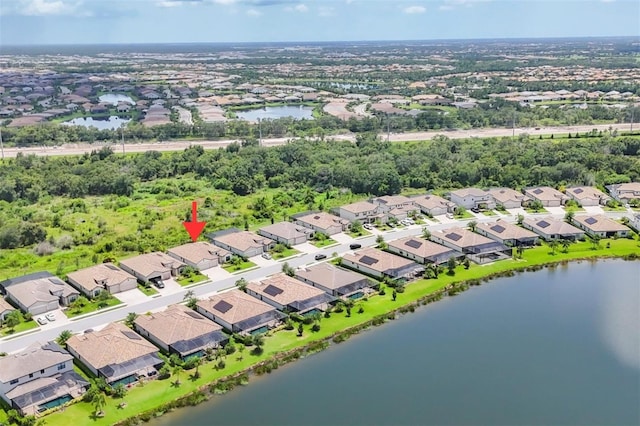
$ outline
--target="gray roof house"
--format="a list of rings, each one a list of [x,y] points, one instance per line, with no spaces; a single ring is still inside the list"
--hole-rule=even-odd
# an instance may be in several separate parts
[[[164,311],[138,316],[134,323],[134,330],[154,343],[169,354],[177,354],[183,359],[193,356],[201,356],[206,348],[216,348],[228,342],[228,336],[222,332],[222,327],[184,305],[177,304],[170,306]]]
[[[493,240],[469,230],[457,227],[453,227],[446,230],[438,231],[433,231],[431,235],[431,240],[437,243],[453,249],[468,256],[471,260],[481,264],[496,260],[504,259],[511,256],[511,249],[502,243]]]
[[[380,279],[386,276],[396,279],[400,278],[407,279],[411,279],[425,271],[423,267],[412,260],[373,248],[365,248],[353,254],[346,253],[342,258],[342,265]]]
[[[617,200],[623,203],[629,203],[630,201],[635,199],[640,200],[640,182],[629,182],[631,183],[626,183],[610,185],[606,187],[612,197]]]
[[[63,404],[82,395],[90,384],[73,370],[73,357],[65,350],[54,342],[43,344],[36,342],[20,352],[2,357],[0,357],[0,396],[12,408],[17,410],[23,415],[33,415],[37,413]]]
[[[37,315],[57,309],[62,305],[67,306],[76,299],[79,295],[78,291],[57,277],[47,272],[40,272],[10,279],[0,282],[0,290],[7,294],[10,300],[16,304],[20,309],[33,315]]]
[[[561,192],[553,188],[546,186],[542,186],[540,187],[534,187],[525,189],[525,194],[533,200],[537,200],[541,202],[544,207],[559,207],[565,204],[569,199],[569,197]]]
[[[304,213],[299,215],[295,215],[292,217],[295,223],[310,229],[316,232],[319,232],[330,236],[347,230],[351,223],[347,220],[331,214],[323,212],[317,212],[315,213]]]
[[[456,204],[439,196],[431,194],[427,194],[425,195],[421,195],[413,198],[413,202],[419,209],[423,213],[430,216],[436,216],[454,212]]]
[[[290,246],[301,244],[313,237],[313,231],[302,226],[289,222],[279,222],[261,228],[258,230],[258,234],[265,237],[283,244]]]
[[[4,297],[0,297],[0,322],[4,321],[4,320],[9,313],[15,311],[16,309],[5,300]]]
[[[277,309],[292,312],[304,313],[314,310],[325,311],[329,303],[336,299],[321,289],[310,286],[294,278],[282,273],[279,273],[257,282],[252,282],[247,285],[247,294],[255,297],[273,306]]]
[[[110,263],[102,263],[67,274],[67,281],[76,288],[89,297],[96,297],[102,290],[107,291],[112,294],[133,289],[138,285],[135,277]]]
[[[563,239],[576,240],[583,238],[585,234],[584,231],[562,220],[551,217],[540,218],[532,217],[528,217],[523,220],[522,226],[526,229],[531,230],[547,241]]]
[[[424,239],[419,237],[413,237],[409,236],[388,242],[388,250],[391,252],[415,261],[422,264],[441,264],[447,262],[452,257],[460,257],[461,253],[444,246]]]
[[[67,342],[68,351],[90,370],[94,375],[104,378],[110,385],[115,386],[120,383],[127,384],[137,381],[141,377],[152,377],[156,375],[163,362],[159,355],[159,349],[151,343],[121,323],[111,323],[99,331],[86,330],[83,335],[73,335]]]
[[[167,254],[172,257],[183,263],[201,271],[212,268],[230,260],[231,256],[231,252],[207,242],[197,241],[168,249]]]
[[[514,224],[499,219],[495,222],[489,223],[478,223],[476,226],[476,232],[489,238],[509,246],[532,246],[536,244],[538,240],[538,235],[531,231]]]
[[[147,282],[159,279],[165,280],[175,276],[179,275],[181,271],[186,265],[182,262],[162,252],[154,252],[140,255],[120,261],[120,267],[127,272],[133,275],[139,280],[143,282]]]
[[[366,277],[357,273],[343,268],[337,267],[329,263],[320,263],[312,266],[297,269],[295,273],[296,278],[307,284],[322,290],[335,297],[344,298],[354,297],[354,295],[362,295],[369,292],[370,288],[378,285]]]

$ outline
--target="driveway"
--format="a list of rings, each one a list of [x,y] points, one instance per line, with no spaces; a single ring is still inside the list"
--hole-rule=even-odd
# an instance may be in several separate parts
[[[561,207],[545,207],[546,210],[554,216],[558,217],[559,216],[563,217],[566,213],[566,211]]]
[[[303,253],[315,253],[321,250],[321,249],[315,246],[309,242],[305,242],[296,246],[296,249],[302,252]]]
[[[228,278],[232,276],[232,274],[228,272],[221,267],[217,266],[212,268],[201,271],[202,273],[210,279],[215,282],[216,281]]]
[[[120,300],[124,303],[129,305],[133,305],[144,302],[149,298],[138,289],[136,288],[134,289],[118,293],[113,296]]]
[[[583,207],[586,213],[591,215],[602,214],[605,212],[601,206],[585,206]],[[576,213],[579,214],[579,212]]]
[[[341,244],[349,243],[355,240],[354,239],[354,238],[344,233],[339,233],[331,236],[331,238]]]
[[[278,263],[276,260],[272,259],[265,259],[260,255],[249,258],[250,261],[254,263],[260,267],[263,267],[273,265]]]
[[[518,207],[520,208],[516,208],[506,209],[508,214],[515,216],[516,216],[519,214],[525,216],[528,214],[525,210],[524,208]]]
[[[440,215],[433,217],[436,219],[442,224],[450,224],[455,223],[458,221],[454,218],[452,219],[447,217],[446,215]]]

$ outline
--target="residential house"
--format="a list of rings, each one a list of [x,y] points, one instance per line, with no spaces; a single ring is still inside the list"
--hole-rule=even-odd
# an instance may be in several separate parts
[[[640,214],[635,214],[629,222],[630,226],[638,232],[640,232]]]
[[[378,221],[385,223],[387,218],[380,207],[380,206],[367,201],[362,201],[339,207],[339,216],[352,222],[358,221],[362,223],[372,223]]]
[[[561,192],[553,188],[546,186],[540,187],[534,187],[525,189],[525,194],[533,200],[537,200],[541,202],[544,207],[559,207],[565,204],[569,199],[569,197]]]
[[[208,298],[197,302],[197,311],[203,315],[219,324],[231,333],[249,334],[261,332],[274,327],[286,316],[279,312],[272,306],[267,303],[257,299],[237,289],[233,289],[222,293],[217,294]]]
[[[255,297],[273,306],[277,309],[289,312],[296,312],[302,314],[312,311],[322,311],[326,310],[329,303],[336,299],[322,290],[305,284],[298,280],[283,273],[279,273],[257,282],[252,282],[247,285],[247,294]]]
[[[537,234],[514,224],[499,219],[495,222],[489,223],[477,223],[475,231],[479,234],[511,247],[529,247],[535,245],[539,238]]]
[[[296,278],[307,284],[322,290],[333,296],[345,299],[363,295],[371,290],[369,289],[376,284],[364,276],[352,271],[343,268],[337,267],[329,263],[320,263],[315,265],[301,268],[296,270]]]
[[[511,248],[499,242],[495,241],[466,229],[458,227],[454,227],[446,230],[432,232],[431,236],[431,240],[437,243],[453,249],[465,255],[472,260],[480,264],[496,260],[504,259],[511,256]]]
[[[97,296],[102,291],[106,291],[112,294],[124,291],[135,289],[137,285],[137,281],[135,277],[110,263],[102,263],[67,274],[67,281],[73,286],[90,298]]]
[[[244,258],[248,258],[260,255],[265,252],[267,252],[275,247],[276,242],[266,237],[260,236],[248,231],[241,231],[232,227],[231,229],[214,233],[208,235],[208,238],[216,245]]]
[[[198,241],[171,248],[167,252],[168,255],[189,266],[201,271],[215,267],[231,259],[231,252],[207,242]]]
[[[342,258],[342,265],[380,279],[386,276],[395,279],[411,279],[423,272],[424,268],[420,265],[408,259],[386,252],[373,248],[365,248],[353,254],[346,253]]]
[[[111,323],[99,331],[87,330],[82,335],[73,335],[67,342],[68,351],[95,375],[105,379],[107,383],[114,387],[121,383],[125,385],[132,383],[143,377],[155,377],[158,369],[163,365],[163,361],[159,356],[158,348],[122,323]]]
[[[610,185],[606,187],[612,197],[622,203],[627,204],[634,200],[640,200],[640,182],[629,182],[631,183],[626,183]]]
[[[37,315],[58,309],[60,305],[67,306],[73,302],[79,295],[79,292],[59,278],[47,272],[39,272],[11,279],[0,282],[0,290],[14,303],[22,310],[33,315]]]
[[[73,370],[73,357],[55,342],[43,344],[36,342],[17,353],[0,357],[0,396],[11,408],[16,410],[23,415],[34,415],[39,412],[56,407],[81,396],[90,384]]]
[[[330,236],[347,230],[350,224],[349,220],[324,212],[319,212],[315,213],[304,213],[300,215],[293,215],[294,223],[295,223],[317,232]]]
[[[502,206],[506,209],[511,209],[518,208],[522,207],[525,202],[530,198],[520,192],[510,188],[494,188],[487,191],[493,198],[495,200],[496,206]]]
[[[598,189],[593,187],[581,186],[579,187],[575,187],[567,188],[565,192],[568,197],[576,201],[582,206],[594,206],[605,205],[612,199],[610,197]]]
[[[153,252],[140,255],[120,261],[120,267],[127,272],[133,275],[142,282],[151,282],[159,280],[166,280],[179,275],[186,265],[180,261],[162,252]]]
[[[413,237],[409,236],[388,242],[388,251],[415,261],[422,264],[439,264],[446,263],[452,257],[460,257],[461,253],[449,248],[424,239],[419,237]]]
[[[139,316],[135,319],[134,328],[139,334],[145,337],[169,354],[177,354],[183,359],[193,356],[202,356],[206,349],[220,347],[228,342],[228,336],[222,332],[222,327],[184,305],[177,304],[170,306],[163,311]]]
[[[437,195],[428,194],[415,197],[413,199],[414,204],[418,207],[421,212],[431,217],[441,215],[448,213],[453,213],[455,209],[455,204]]]
[[[258,234],[285,245],[290,246],[301,244],[313,237],[313,231],[290,222],[280,222],[263,227],[258,230]]]
[[[522,226],[526,229],[533,231],[546,241],[555,240],[566,239],[574,241],[584,238],[584,231],[581,230],[563,220],[550,217],[542,218],[528,217],[523,220]]]
[[[380,207],[381,211],[389,217],[391,217],[398,221],[406,219],[410,213],[415,212],[417,209],[412,199],[401,195],[390,195],[374,198],[370,201]]]
[[[478,209],[482,210],[493,209],[496,207],[495,202],[491,194],[487,191],[475,188],[465,188],[449,192],[450,194],[451,202],[466,209]]]
[[[4,297],[0,297],[0,323],[2,323],[5,319],[8,314],[16,310],[16,309],[5,300]]]
[[[630,233],[630,229],[614,220],[609,218],[604,215],[577,215],[573,217],[572,222],[579,228],[584,230],[588,234],[592,236],[598,236],[602,238],[619,237],[627,237]]]

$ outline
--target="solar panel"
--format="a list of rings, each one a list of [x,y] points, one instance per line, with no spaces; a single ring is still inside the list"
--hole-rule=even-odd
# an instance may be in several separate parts
[[[579,194],[585,191],[582,190],[584,189],[578,188],[574,190],[574,193]]]
[[[142,339],[139,335],[134,332],[130,331],[122,331],[123,334],[130,339],[135,340],[142,340]]]
[[[264,289],[264,293],[274,297],[279,295],[279,294],[283,293],[283,290],[275,286],[270,284]]]
[[[412,248],[417,249],[422,246],[423,243],[417,240],[413,239],[409,240],[404,244]]]
[[[370,266],[378,262],[378,259],[373,258],[365,255],[360,260],[360,262]]]
[[[592,217],[588,217],[590,218],[585,219],[585,223],[592,225],[598,222],[598,220]]]
[[[195,319],[203,319],[204,317],[197,313],[198,312],[192,311],[185,311],[187,315],[188,315]]]
[[[545,228],[549,227],[550,225],[551,224],[546,221],[542,220],[537,223],[538,226],[544,229]]]
[[[502,226],[498,224],[495,225],[489,228],[498,233],[501,233],[505,231],[505,228]]]
[[[233,306],[227,302],[223,300],[221,301],[220,301],[215,305],[212,308],[222,313],[225,313],[230,310]]]
[[[542,193],[543,191],[543,190],[539,188],[537,190],[536,188],[533,192],[534,194],[538,194],[537,195]]]
[[[110,264],[105,264],[106,267],[110,269],[115,271],[119,271],[120,269],[114,265]]]
[[[445,237],[451,240],[456,241],[460,240],[462,237],[462,236],[456,233],[448,233],[450,234],[446,234]]]

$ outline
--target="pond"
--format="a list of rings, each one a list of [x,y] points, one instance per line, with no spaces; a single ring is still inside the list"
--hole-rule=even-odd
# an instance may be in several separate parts
[[[134,100],[129,96],[122,94],[118,94],[110,93],[108,94],[103,94],[98,98],[100,102],[109,103],[116,106],[121,102],[130,104],[135,105]]]
[[[241,119],[253,122],[257,122],[259,118],[263,120],[268,119],[277,119],[285,117],[290,117],[296,119],[313,119],[313,108],[308,106],[302,106],[286,105],[284,106],[271,107],[267,106],[262,108],[243,111],[237,111],[236,115]]]
[[[102,118],[92,117],[80,117],[61,123],[64,125],[77,125],[87,127],[95,127],[101,130],[114,130],[120,128],[121,125],[125,124],[125,125],[131,121],[130,119],[124,119],[117,116],[110,116]]]

